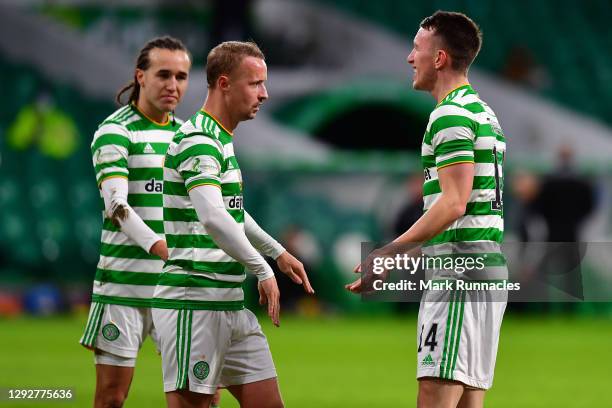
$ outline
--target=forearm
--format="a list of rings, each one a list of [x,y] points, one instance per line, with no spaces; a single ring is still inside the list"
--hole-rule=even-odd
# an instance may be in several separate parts
[[[245,210],[244,215],[245,234],[252,245],[261,253],[274,259],[278,258],[285,251],[284,247],[262,229],[249,214]]]
[[[393,241],[395,244],[422,243],[436,236],[445,230],[463,214],[464,210],[461,205],[452,200],[447,199],[443,194],[433,204],[430,209],[423,214],[406,232]]]
[[[205,185],[190,190],[189,195],[200,221],[204,226],[207,232],[219,248],[246,267],[261,281],[273,277],[273,271],[259,252],[253,247],[240,227],[227,211],[224,206],[220,190],[216,186]]]
[[[415,224],[407,231],[395,240],[392,244],[402,246],[409,244],[422,243],[431,239],[445,230],[460,217],[465,214],[467,202],[468,202],[472,188],[474,172],[474,167],[473,163],[462,163],[450,166],[438,170],[438,177],[441,193],[431,206]]]
[[[155,232],[151,230],[127,202],[128,186],[127,178],[110,178],[101,182],[101,188],[104,200],[105,210],[106,217],[112,220],[120,229],[124,233],[148,253],[150,252],[152,246],[161,239]]]

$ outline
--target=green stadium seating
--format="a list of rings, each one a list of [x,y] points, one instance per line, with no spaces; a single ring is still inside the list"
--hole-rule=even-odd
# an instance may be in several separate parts
[[[99,194],[95,184],[89,149],[89,141],[99,121],[114,109],[110,102],[98,102],[82,95],[70,85],[51,83],[30,67],[11,63],[0,57],[0,75],[11,80],[3,84],[3,97],[0,112],[0,209],[0,244],[3,248],[3,262],[0,266],[0,271],[20,271],[21,279],[52,278],[60,281],[77,278],[86,281],[91,279],[97,261],[101,226]],[[46,156],[38,150],[35,139],[30,145],[21,150],[14,150],[7,141],[6,133],[17,116],[21,108],[35,102],[41,90],[49,94],[56,105],[74,120],[80,135],[77,151],[66,160],[57,160]]]
[[[439,9],[465,12],[476,20],[484,31],[484,45],[476,62],[476,66],[500,75],[509,50],[518,46],[528,49],[534,56],[537,64],[543,67],[551,78],[550,85],[535,91],[564,105],[612,124],[612,117],[606,104],[600,102],[612,98],[612,53],[604,51],[612,49],[612,32],[609,28],[609,17],[612,13],[612,2],[605,0],[591,0],[583,2],[571,0],[542,0],[538,1],[520,0],[512,2],[497,0],[482,2],[470,0],[402,1],[391,0],[379,2],[361,1],[310,0],[331,7],[335,7],[358,17],[384,26],[408,38],[412,38],[421,19]]]

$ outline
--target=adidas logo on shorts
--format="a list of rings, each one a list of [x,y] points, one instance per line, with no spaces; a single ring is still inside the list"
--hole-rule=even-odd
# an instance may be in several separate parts
[[[421,366],[427,367],[431,367],[435,366],[435,363],[433,359],[429,353],[422,361],[421,364]]]

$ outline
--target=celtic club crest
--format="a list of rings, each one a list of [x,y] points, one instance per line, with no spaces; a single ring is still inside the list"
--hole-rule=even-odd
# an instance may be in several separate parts
[[[110,341],[114,341],[115,340],[119,337],[120,333],[120,332],[117,326],[112,323],[109,323],[102,327],[102,334],[104,338]]]
[[[193,368],[193,372],[196,378],[202,380],[206,379],[209,374],[210,369],[208,363],[204,361],[200,361],[195,364]]]

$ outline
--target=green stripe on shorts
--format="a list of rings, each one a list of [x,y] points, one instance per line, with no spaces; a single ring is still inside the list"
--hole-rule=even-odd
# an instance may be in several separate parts
[[[440,368],[440,378],[447,379],[453,379],[453,374],[456,364],[459,348],[461,335],[466,293],[465,291],[453,291],[450,296],[447,323],[445,334],[444,347],[442,360]]]
[[[185,310],[188,319],[187,326],[186,346],[184,362],[184,372],[183,377],[184,387],[187,388],[187,383],[189,368],[190,354],[191,342],[192,328],[193,310]]]
[[[459,307],[460,305],[459,300],[460,296],[460,292],[456,290],[455,295],[455,299],[453,305],[453,323],[451,328],[449,346],[449,351],[445,374],[444,378],[451,379],[451,368],[455,350],[456,339],[455,339],[457,327]]]
[[[182,344],[181,340],[182,326],[183,310],[178,310],[177,323],[176,346],[177,360],[177,377],[176,388],[180,390],[180,381],[182,370],[181,371],[182,353]]]
[[[85,341],[85,345],[86,343],[90,347],[94,345],[94,333],[98,318],[100,309],[101,309],[102,305],[97,302],[94,307],[86,334]]]
[[[85,346],[91,346],[87,341],[88,335],[90,331],[93,324],[92,320],[98,306],[98,304],[96,303],[92,303],[90,307],[90,309],[87,321],[85,330],[81,340],[80,343]]]
[[[451,291],[448,304],[447,320],[445,332],[444,346],[443,350],[443,354],[440,366],[440,378],[446,378],[448,354],[449,338],[450,338],[451,328],[454,322],[454,303],[455,291]]]
[[[95,325],[94,329],[92,333],[91,342],[92,345],[95,344],[96,339],[100,329],[102,318],[102,317],[104,310],[104,304],[100,304],[100,305]]]
[[[91,310],[81,344],[88,347],[93,347],[95,342],[100,325],[102,315],[104,308],[103,304],[95,302],[92,302]]]
[[[460,301],[459,320],[457,326],[457,335],[452,362],[450,370],[450,379],[454,379],[454,372],[456,364],[460,342],[464,312],[466,295],[467,291],[461,291],[460,296],[461,300]]]
[[[193,311],[182,309],[178,311],[177,326],[177,338],[176,342],[177,354],[177,378],[176,387],[178,389],[187,389],[191,339],[191,334],[193,315]]]

